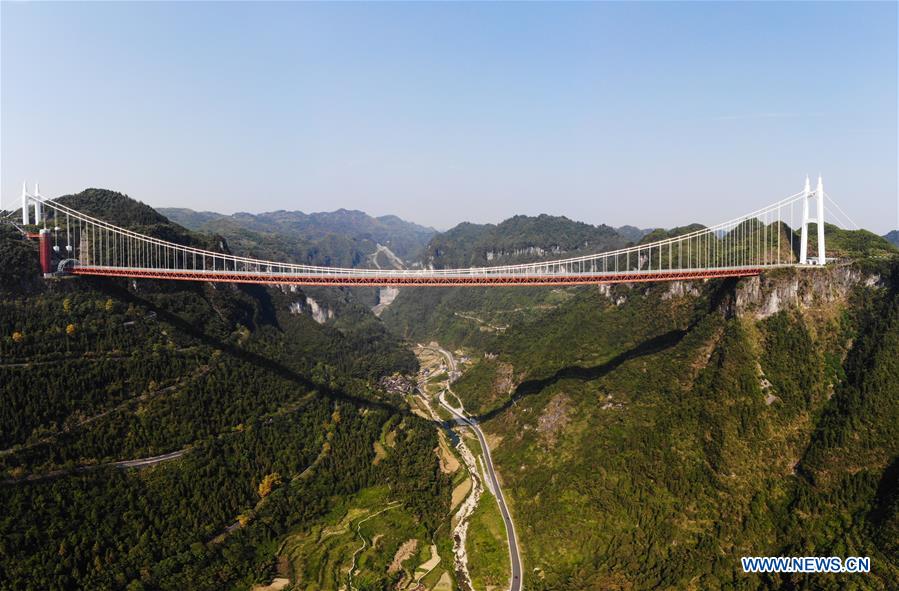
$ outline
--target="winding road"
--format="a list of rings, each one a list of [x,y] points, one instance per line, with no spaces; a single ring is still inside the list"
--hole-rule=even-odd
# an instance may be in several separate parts
[[[84,465],[69,469],[61,469],[41,474],[34,474],[21,478],[10,478],[0,481],[0,484],[15,484],[25,482],[32,482],[61,476],[69,474],[83,473],[106,467],[115,467],[120,469],[143,468],[180,458],[190,450],[186,448],[184,449],[175,451],[155,456],[129,460],[125,460],[89,465]]]
[[[123,469],[130,468],[143,468],[179,458],[189,450],[185,449],[172,452],[156,456],[131,460],[126,460],[114,462],[110,465]]]
[[[485,437],[476,420],[465,415],[464,409],[451,406],[446,400],[444,394],[451,389],[447,388],[438,398],[441,405],[454,416],[457,424],[470,427],[477,437],[482,448],[486,471],[494,492],[506,530],[510,555],[511,573],[510,591],[521,591],[522,585],[522,567],[515,528],[494,469],[491,453]],[[453,354],[437,346],[435,350],[439,351],[447,360],[449,371],[450,383],[459,375]]]

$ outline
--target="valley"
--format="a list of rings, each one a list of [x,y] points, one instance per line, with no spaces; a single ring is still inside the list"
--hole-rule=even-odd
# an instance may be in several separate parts
[[[464,409],[455,407],[447,400],[447,396],[454,396],[450,385],[462,374],[453,355],[435,343],[416,346],[415,350],[421,364],[418,386],[426,412],[439,424],[452,429],[458,455],[467,473],[466,483],[460,483],[454,491],[464,491],[463,496],[454,500],[453,508],[460,503],[459,511],[453,516],[453,549],[456,571],[460,587],[467,590],[475,588],[510,588],[517,591],[521,588],[521,568],[514,528],[499,482],[495,474],[488,444],[476,423],[465,416]],[[501,520],[504,528],[502,533],[482,522],[490,521],[494,515]],[[508,563],[502,552],[503,547],[508,554]],[[474,532],[473,523],[481,527]],[[468,543],[470,528],[472,542]],[[479,543],[472,543],[478,539],[484,539]]]
[[[899,591],[899,2],[465,2],[302,2],[0,2],[0,591]]]
[[[828,242],[841,259],[821,269],[774,269],[752,278],[621,285],[495,288],[403,288],[384,295],[371,288],[261,286],[93,278],[35,279],[37,251],[8,227],[1,227],[0,248],[5,259],[1,308],[0,498],[9,510],[0,523],[0,588],[190,588],[465,591],[680,588],[727,589],[789,589],[800,583],[794,577],[744,575],[736,558],[747,553],[869,554],[877,568],[859,589],[886,589],[899,579],[895,543],[899,513],[895,475],[898,406],[896,250],[873,235],[827,228]],[[557,252],[561,219],[542,217],[482,228],[463,227],[464,240],[442,236],[404,260],[380,239],[348,250],[304,223],[304,235],[337,249],[328,255],[368,267],[418,268],[439,262],[453,243],[464,260],[541,258]],[[64,199],[88,211],[117,202],[122,224],[189,243],[253,249],[286,241],[232,229],[228,240],[187,230],[120,194],[93,190]],[[573,235],[616,243],[610,229],[573,225]],[[815,588],[838,589],[848,578],[816,579]]]

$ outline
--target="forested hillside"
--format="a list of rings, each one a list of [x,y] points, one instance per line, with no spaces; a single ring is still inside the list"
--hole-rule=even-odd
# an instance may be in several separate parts
[[[397,334],[414,341],[437,339],[449,346],[470,345],[482,349],[498,334],[502,334],[510,327],[557,308],[579,290],[570,287],[544,288],[515,287],[511,288],[432,288],[421,290],[403,290],[380,318]],[[483,265],[530,262],[596,252],[624,245],[627,237],[640,236],[637,241],[642,244],[677,236],[702,228],[700,224],[646,231],[626,226],[616,231],[606,225],[596,227],[562,218],[516,216],[496,226],[463,224],[435,237],[427,247],[431,257],[426,263],[438,267],[470,264]],[[825,230],[828,258],[843,262],[862,259],[887,260],[899,253],[887,240],[865,230],[849,231],[827,224]],[[781,256],[786,260],[799,260],[799,232],[791,238],[789,229],[782,224],[783,242]],[[814,254],[816,247],[816,227],[811,223],[809,249]]]
[[[394,538],[431,535],[448,517],[450,485],[438,469],[435,426],[409,413],[402,398],[379,387],[382,376],[415,370],[416,360],[368,311],[349,299],[329,303],[340,313],[323,324],[311,317],[303,291],[224,285],[74,278],[40,279],[36,244],[24,240],[11,226],[0,226],[0,256],[4,261],[0,286],[0,453],[0,589],[237,589],[271,580],[285,535],[309,529],[349,495],[377,486],[405,517]],[[114,222],[179,241],[227,249],[227,241],[186,231],[145,206],[113,192],[91,190],[64,200],[81,211],[119,212]],[[372,588],[382,588],[399,575],[382,570],[362,573]],[[393,446],[375,449],[389,429]],[[287,563],[280,565],[288,577],[298,576]]]
[[[434,237],[428,245],[424,257],[424,264],[439,268],[482,266],[501,264],[510,264],[563,256],[573,256],[608,250],[626,245],[630,240],[607,225],[595,226],[561,217],[543,214],[535,217],[519,215],[508,219],[496,225],[490,224],[483,225],[464,223]],[[629,236],[634,236],[633,231],[625,233]]]
[[[881,259],[816,269],[775,271],[750,280],[571,289],[568,300],[489,336],[473,352],[479,359],[454,386],[469,412],[476,415],[497,445],[493,451],[523,542],[524,563],[535,573],[527,583],[528,589],[893,589],[899,587],[899,337],[899,262]],[[739,558],[748,555],[871,556],[870,575],[743,575]]]
[[[629,226],[616,229],[606,225],[595,226],[561,217],[545,215],[537,216],[515,216],[497,225],[463,223],[431,238],[421,264],[438,268],[498,265],[537,261],[599,252],[620,247],[638,239],[648,232]],[[446,345],[470,344],[481,346],[493,335],[530,316],[533,310],[550,310],[569,297],[571,290],[564,288],[553,289],[517,287],[513,288],[434,288],[410,290],[403,289],[381,318],[397,334],[414,341],[436,338]]]

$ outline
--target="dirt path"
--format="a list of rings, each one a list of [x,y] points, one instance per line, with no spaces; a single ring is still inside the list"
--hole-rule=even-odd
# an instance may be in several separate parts
[[[382,253],[386,256],[393,268],[400,270],[406,268],[405,263],[394,253],[387,247],[376,242],[376,250],[371,254],[368,257],[372,264],[378,269],[382,268],[377,261],[378,255]]]
[[[508,327],[508,325],[494,325],[487,322],[475,316],[471,315],[467,315],[459,312],[455,312],[454,315],[464,319],[473,321],[482,326],[484,326],[493,331],[500,332],[504,332]]]
[[[355,573],[358,556],[367,546],[368,542],[361,532],[361,525],[367,521],[385,512],[400,506],[400,501],[395,501],[388,504],[388,506],[381,510],[359,521],[356,525],[356,532],[362,541],[362,545],[354,552],[351,565],[348,574],[348,584],[351,591],[355,591],[355,587],[353,585],[353,577]]]

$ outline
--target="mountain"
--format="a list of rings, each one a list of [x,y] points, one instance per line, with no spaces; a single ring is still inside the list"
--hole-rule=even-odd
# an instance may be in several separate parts
[[[306,214],[302,212],[279,211],[260,214],[238,213],[229,216],[211,212],[198,212],[183,208],[159,208],[160,211],[188,228],[221,236],[235,253],[263,259],[336,267],[405,268],[408,261],[417,260],[428,241],[436,234],[435,230],[405,221],[395,216],[373,217],[359,211],[340,209],[336,211]],[[361,287],[339,290],[345,295],[332,295],[338,298],[349,296],[379,314],[391,304],[397,291],[394,287],[381,289]],[[335,294],[338,290],[325,290]]]
[[[595,226],[561,217],[543,214],[539,216],[515,216],[495,225],[464,223],[433,237],[426,249],[423,264],[439,268],[480,266],[526,262],[554,257],[575,256],[624,246],[630,241],[611,227],[605,225]]]
[[[899,587],[899,365],[899,255],[885,240],[867,231],[847,231],[828,225],[825,229],[831,264],[824,268],[771,270],[756,279],[590,287],[403,290],[382,318],[391,329],[414,342],[437,342],[465,361],[452,390],[485,432],[521,540],[529,590],[690,588],[802,589],[801,580],[784,575],[751,578],[741,572],[740,556],[871,556],[880,571],[861,582],[847,574],[818,580],[812,588],[839,589],[854,584],[867,590]],[[471,261],[494,246],[479,242],[496,228],[468,224],[452,229],[455,241],[444,241],[434,260]],[[675,236],[701,227],[696,225],[646,233],[640,242]],[[512,252],[512,256],[539,257],[539,252]]]
[[[670,229],[654,229],[647,231],[635,242],[640,244],[644,244],[675,237],[706,228],[701,224],[695,223]]]
[[[899,247],[899,230],[893,230],[882,237],[895,246]]]
[[[0,588],[252,589],[273,579],[310,589],[454,589],[467,577],[478,588],[506,588],[509,570],[503,523],[488,486],[478,503],[473,477],[483,459],[480,440],[446,430],[450,415],[427,403],[446,386],[483,432],[520,540],[526,590],[678,589],[894,589],[899,585],[899,251],[874,233],[825,227],[830,261],[824,268],[777,268],[752,278],[608,286],[484,288],[403,288],[378,320],[351,290],[40,276],[36,244],[0,224],[0,545]],[[362,257],[358,264],[403,266],[379,241],[307,228],[302,236],[240,225],[231,215],[195,214],[222,233],[195,232],[118,193],[95,189],[60,198],[74,208],[154,236],[224,251],[248,249],[315,260]],[[519,216],[497,225],[463,224],[430,239],[417,264],[448,265],[524,261],[604,249],[634,241],[616,230],[549,216]],[[868,575],[745,575],[739,557],[756,556],[870,556],[873,567]],[[637,242],[683,234],[697,225],[642,233]],[[457,545],[461,539],[470,576],[459,573]],[[456,378],[440,347],[453,350],[461,377]],[[469,469],[460,443],[477,456]]]
[[[886,239],[867,230],[862,229],[853,231],[845,230],[830,224],[825,224],[825,242],[828,256],[856,259],[861,258],[889,258],[895,255],[899,250]],[[817,248],[817,241],[816,224],[810,224],[810,235],[809,248],[810,252],[814,252],[813,248]]]
[[[543,214],[539,216],[515,216],[497,224],[462,223],[443,233],[435,235],[427,245],[421,265],[439,268],[512,264],[583,255],[622,247],[645,238],[650,232],[627,226],[622,227],[622,232],[606,225],[595,226],[563,217]],[[472,288],[430,288],[426,290],[401,290],[388,309],[381,313],[382,320],[394,332],[413,342],[425,342],[431,338],[439,338],[445,345],[482,344],[494,333],[527,318],[534,309],[549,309],[557,306],[577,290],[561,287],[552,289],[517,287],[513,289]]]
[[[803,270],[785,269],[742,280],[578,288],[556,307],[532,307],[529,315],[463,353],[472,360],[452,388],[494,444],[490,448],[520,533],[530,589],[553,590],[689,588],[706,589],[795,589],[798,580],[788,575],[748,576],[741,572],[740,556],[870,556],[878,571],[867,576],[839,575],[817,578],[813,588],[899,589],[899,258]]]
[[[438,466],[438,434],[432,423],[410,412],[404,394],[384,382],[416,370],[417,360],[366,308],[335,291],[216,284],[73,277],[45,280],[40,277],[36,242],[24,239],[12,225],[0,225],[0,445],[0,589],[52,588],[117,589],[247,589],[277,573],[293,578],[319,562],[328,589],[346,584],[345,573],[316,558],[329,546],[334,556],[349,556],[358,546],[356,532],[332,535],[326,544],[297,545],[279,559],[278,546],[290,537],[321,530],[344,517],[391,507],[388,521],[370,520],[382,533],[377,552],[363,552],[356,581],[360,588],[386,588],[398,578],[387,567],[405,540],[427,540],[449,527],[450,481]],[[196,233],[172,223],[153,210],[118,193],[93,189],[60,199],[80,211],[98,213],[110,221],[184,243],[228,248],[219,238]]]
[[[368,254],[374,250],[376,244],[384,245],[399,257],[405,259],[413,259],[436,233],[433,229],[405,221],[396,216],[372,217],[360,211],[341,209],[331,212],[305,213],[297,211],[279,211],[257,214],[239,212],[229,216],[210,212],[197,212],[181,208],[159,208],[159,212],[188,228],[221,234],[227,237],[244,229],[265,236],[275,235],[308,244],[321,244],[338,239],[357,245]]]

